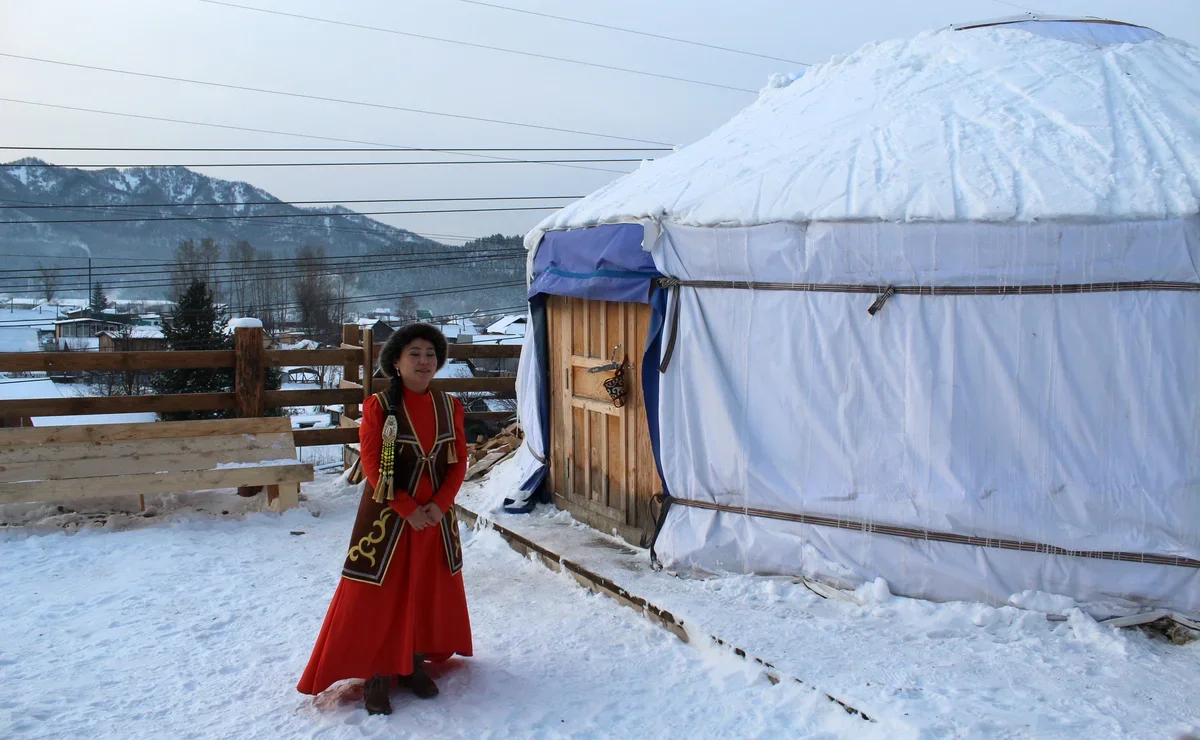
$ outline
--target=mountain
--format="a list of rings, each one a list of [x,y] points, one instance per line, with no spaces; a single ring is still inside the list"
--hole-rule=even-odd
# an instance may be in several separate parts
[[[373,260],[386,256],[413,255],[402,275],[385,269],[370,274],[360,269],[354,277],[356,293],[363,296],[405,291],[448,290],[466,285],[522,280],[525,260],[515,253],[516,237],[491,239],[488,244],[447,245],[363,216],[341,206],[298,207],[284,203],[270,193],[244,182],[213,178],[182,167],[87,170],[52,166],[34,157],[0,165],[0,222],[21,222],[0,224],[0,252],[8,269],[32,269],[43,265],[68,269],[84,267],[88,248],[97,265],[111,266],[130,260],[129,276],[104,275],[111,289],[132,278],[143,280],[158,268],[132,268],[139,262],[172,262],[179,243],[210,238],[226,249],[240,241],[250,242],[259,254],[279,259],[293,256],[302,245],[320,246],[330,258],[360,256]],[[449,293],[418,301],[434,311],[517,305],[522,300],[523,288],[502,288],[472,293]],[[198,216],[295,216],[311,213],[353,214],[332,217],[178,220]],[[424,268],[411,265],[432,254],[459,258],[450,267]],[[148,220],[113,223],[60,223],[64,221],[144,218]],[[497,259],[496,248],[513,249],[512,258]],[[13,292],[23,287],[0,281],[0,292]],[[163,295],[167,290],[141,289],[141,293]],[[387,299],[369,300],[373,305],[387,305]],[[236,205],[206,206],[202,203],[230,203]],[[97,210],[96,205],[119,207]]]

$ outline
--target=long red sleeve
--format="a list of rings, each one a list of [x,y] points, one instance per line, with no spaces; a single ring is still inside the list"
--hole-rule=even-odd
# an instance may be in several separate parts
[[[372,489],[377,485],[379,472],[384,414],[376,398],[372,396],[363,403],[361,423],[359,429],[359,452],[363,473]],[[413,498],[400,491],[396,491],[394,499],[389,502],[390,507],[402,517],[407,518],[419,507]]]
[[[467,469],[467,443],[464,428],[464,406],[455,398],[454,404],[455,450],[458,462],[448,466],[444,481],[432,499],[443,513],[451,508],[464,480]]]

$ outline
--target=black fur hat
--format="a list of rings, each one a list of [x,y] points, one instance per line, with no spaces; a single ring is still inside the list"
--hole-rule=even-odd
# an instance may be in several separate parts
[[[448,342],[444,335],[437,327],[427,323],[413,323],[405,326],[395,332],[383,346],[378,359],[378,369],[385,377],[392,378],[396,376],[395,365],[404,349],[415,340],[420,339],[426,340],[433,344],[438,362],[437,366],[439,370],[444,366],[447,359],[448,349]]]

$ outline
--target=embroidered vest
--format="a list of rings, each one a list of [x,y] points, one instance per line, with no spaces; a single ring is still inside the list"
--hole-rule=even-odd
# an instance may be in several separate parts
[[[406,523],[387,503],[397,496],[410,496],[424,475],[428,477],[435,492],[439,489],[450,464],[457,462],[453,398],[443,392],[431,389],[436,428],[434,443],[428,451],[423,448],[403,402],[403,392],[384,391],[374,395],[385,414],[379,476],[374,490],[368,484],[361,500],[342,574],[346,578],[375,585],[382,583]],[[442,516],[440,527],[447,564],[452,575],[459,573],[462,567],[461,542],[455,513],[453,507]]]

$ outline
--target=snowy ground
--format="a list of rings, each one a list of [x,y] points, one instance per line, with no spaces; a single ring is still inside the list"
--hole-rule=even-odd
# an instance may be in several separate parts
[[[648,553],[596,532],[551,507],[540,507],[533,515],[506,515],[496,509],[520,473],[509,463],[493,471],[489,485],[465,490],[461,504],[585,567],[680,618],[696,643],[712,634],[880,720],[905,723],[924,737],[1171,738],[1200,729],[1200,706],[1192,698],[1200,680],[1200,642],[1181,647],[1140,630],[1119,630],[1099,625],[1064,599],[1041,595],[1026,600],[1033,608],[1060,611],[1064,621],[1049,621],[1045,612],[970,603],[940,604],[892,596],[881,581],[839,598],[825,599],[791,580],[730,576],[699,580],[651,571]]]
[[[694,649],[611,601],[514,554],[493,531],[466,534],[466,580],[477,656],[450,662],[440,673],[441,697],[425,703],[395,692],[391,717],[368,717],[360,707],[361,688],[354,682],[341,683],[315,700],[293,690],[335,586],[358,495],[331,475],[305,486],[306,502],[282,516],[260,512],[262,501],[220,492],[148,497],[156,517],[114,511],[116,502],[91,502],[88,510],[27,505],[0,507],[0,522],[23,524],[0,529],[0,716],[0,738],[90,737],[523,737],[912,737],[900,723],[868,724],[794,683],[772,686],[760,672],[718,651]]]

